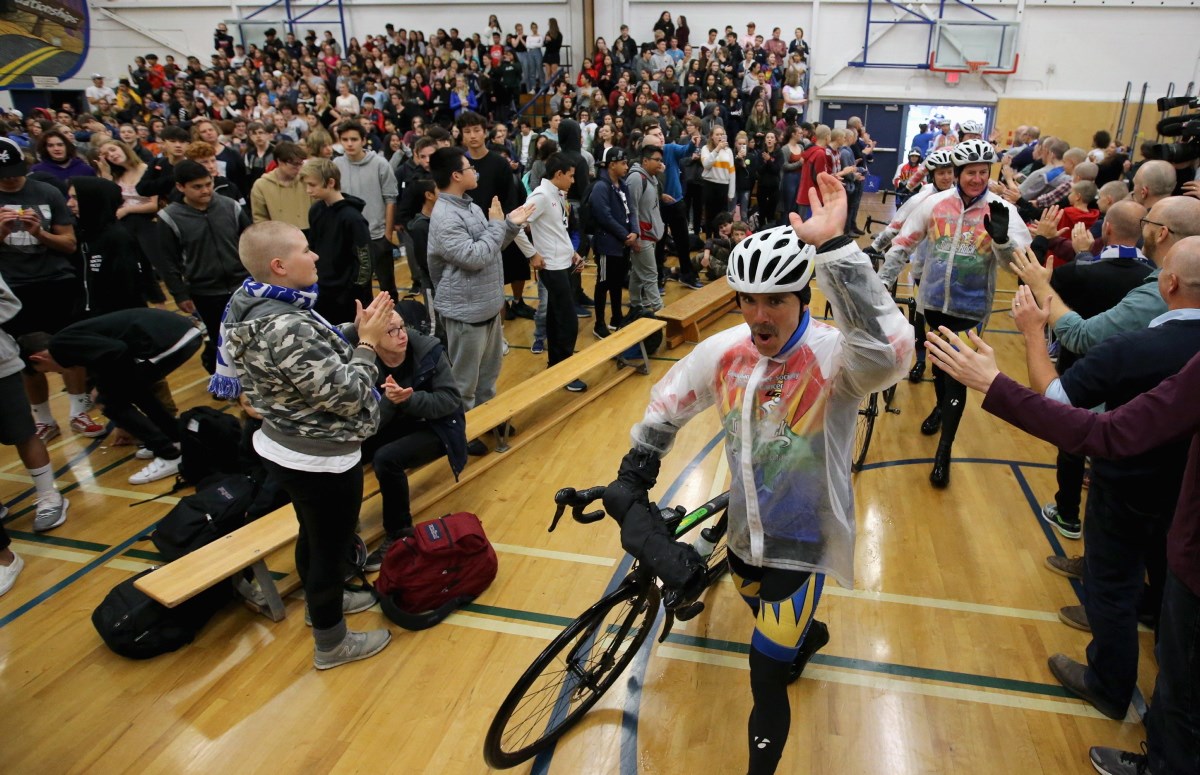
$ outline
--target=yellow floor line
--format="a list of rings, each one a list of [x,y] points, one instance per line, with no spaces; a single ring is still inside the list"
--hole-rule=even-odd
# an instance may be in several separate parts
[[[458,613],[454,613],[447,617],[446,622],[460,626],[474,629],[535,638],[549,641],[560,633],[562,629],[546,626],[542,626],[501,619],[486,618]]]
[[[573,553],[526,547],[516,545],[500,543],[493,543],[493,547],[500,552],[549,559],[608,567],[615,566],[617,559]]]
[[[106,487],[95,484],[93,477],[78,481],[79,489],[85,492],[105,495],[138,501],[145,500],[153,497],[156,493],[152,491],[137,491]],[[180,497],[165,495],[155,499],[154,502],[172,505],[179,503]]]
[[[939,599],[935,598],[856,590],[846,590],[830,584],[825,586],[822,594],[857,599],[916,606],[938,609],[1000,616],[1038,621],[1059,622],[1058,614],[1050,612]]]
[[[20,555],[36,556],[60,560],[77,564],[85,564],[94,560],[97,554],[22,541],[14,541],[14,546]],[[153,563],[120,556],[109,561],[105,566],[115,569],[138,572],[154,567]]]
[[[879,676],[874,674],[821,668],[814,665],[806,669],[803,677],[807,681],[822,681],[860,687],[897,694],[908,694],[1045,712],[1099,719],[1107,718],[1083,701],[1076,702],[1041,699],[1014,694],[987,691]],[[726,655],[660,644],[656,650],[656,655],[671,659],[745,670],[750,668],[745,655]]]

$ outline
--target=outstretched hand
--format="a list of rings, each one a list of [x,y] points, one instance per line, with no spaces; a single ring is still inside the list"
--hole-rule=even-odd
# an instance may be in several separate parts
[[[1053,255],[1048,255],[1044,265],[1039,262],[1035,252],[1029,247],[1013,251],[1013,260],[1009,265],[1017,276],[1029,286],[1036,296],[1043,297],[1050,291],[1050,281],[1053,274]]]
[[[1050,295],[1044,301],[1044,307],[1039,305],[1031,289],[1026,285],[1018,288],[1014,296],[1012,304],[1012,313],[1017,329],[1022,333],[1027,335],[1036,332],[1039,336],[1048,324],[1050,313]]]
[[[928,332],[926,346],[928,356],[936,366],[957,381],[975,390],[986,393],[995,379],[1000,373],[995,360],[994,350],[971,329],[966,332],[971,344],[977,349],[972,351],[958,334],[943,326],[939,328],[941,336],[932,331]]]
[[[800,240],[809,245],[818,246],[844,233],[845,229],[848,204],[848,200],[844,186],[835,176],[822,171],[818,176],[819,196],[816,188],[809,189],[809,200],[811,208],[811,215],[806,221],[794,212],[790,217],[790,223]]]
[[[1001,202],[992,201],[988,203],[989,213],[985,214],[983,220],[984,228],[995,245],[1006,245],[1009,239],[1008,235],[1010,215],[1008,207]]]

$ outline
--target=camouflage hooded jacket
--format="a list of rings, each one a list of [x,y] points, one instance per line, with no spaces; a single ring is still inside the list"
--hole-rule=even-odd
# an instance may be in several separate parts
[[[303,310],[273,299],[252,297],[240,288],[233,295],[223,325],[244,392],[252,407],[264,417],[263,432],[271,439],[293,451],[310,455],[335,456],[354,452],[365,438],[375,433],[379,422],[379,401],[373,387],[378,372],[373,352],[355,347]],[[352,327],[346,326],[347,334],[354,340]]]

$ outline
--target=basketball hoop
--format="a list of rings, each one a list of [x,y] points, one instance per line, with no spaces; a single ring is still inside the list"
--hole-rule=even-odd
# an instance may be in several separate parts
[[[966,60],[967,72],[972,75],[979,75],[984,67],[990,63],[986,60],[982,61],[978,61]]]

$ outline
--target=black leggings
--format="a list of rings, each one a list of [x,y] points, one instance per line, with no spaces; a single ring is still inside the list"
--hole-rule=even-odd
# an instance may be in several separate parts
[[[599,266],[594,294],[595,326],[604,326],[606,301],[612,305],[611,321],[618,326],[623,320],[622,291],[629,268],[629,257],[626,253],[621,255],[611,255],[598,257]]]
[[[768,228],[775,223],[779,197],[779,182],[776,178],[773,182],[760,180],[758,187],[756,211],[759,215],[759,224],[764,228]]]
[[[702,180],[704,209],[703,230],[706,235],[711,238],[713,234],[712,222],[717,215],[728,211],[729,185]]]
[[[295,552],[297,570],[302,582],[314,629],[328,630],[336,627],[343,619],[342,604],[346,550],[358,519],[363,493],[363,472],[361,466],[355,465],[340,473],[314,473],[286,468],[266,459],[264,464],[268,472],[290,497],[299,523],[299,532]]]
[[[953,444],[964,411],[967,391],[966,386],[950,377],[935,365],[932,370],[936,397],[941,414],[941,433],[939,446],[948,446]],[[979,322],[950,315],[934,310],[926,310],[925,321],[932,331],[944,326],[957,333],[971,329],[977,326]]]
[[[792,663],[807,633],[818,602],[824,579],[822,575],[806,572],[751,566],[730,552],[728,559],[735,585],[760,622],[752,638],[749,659],[753,707],[748,720],[749,775],[771,775],[775,772],[789,733],[791,717],[787,691]],[[763,602],[780,605],[779,622],[792,627],[776,625],[765,633],[760,612]],[[797,604],[796,597],[808,601],[809,605]]]

